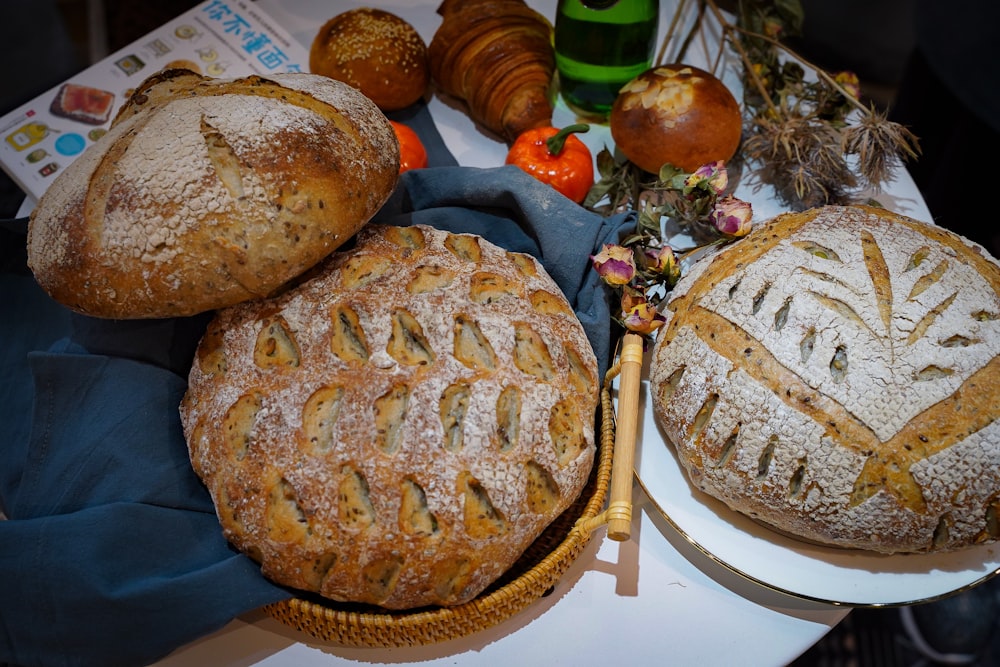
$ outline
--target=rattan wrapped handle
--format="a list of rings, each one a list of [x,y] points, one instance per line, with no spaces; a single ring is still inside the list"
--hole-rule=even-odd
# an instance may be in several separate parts
[[[643,359],[643,337],[633,333],[627,333],[624,337],[619,361],[620,367],[618,403],[609,503],[606,514],[608,525],[608,537],[617,541],[627,541],[630,537],[632,514],[632,489],[635,445],[639,411],[639,397]]]

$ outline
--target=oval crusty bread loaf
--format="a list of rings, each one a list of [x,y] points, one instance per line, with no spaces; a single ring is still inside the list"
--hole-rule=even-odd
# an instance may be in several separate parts
[[[596,358],[577,318],[555,284],[533,257],[507,252],[475,236],[451,234],[429,228],[372,225],[360,231],[356,248],[335,252],[314,278],[274,299],[246,303],[218,313],[200,344],[181,412],[193,466],[211,492],[227,539],[262,564],[263,573],[277,582],[339,600],[374,604],[396,609],[461,603],[474,597],[511,566],[537,535],[581,493],[593,464],[595,419],[598,394]]]
[[[89,148],[53,182],[32,214],[28,239],[28,262],[39,284],[56,300],[81,313],[108,318],[151,318],[189,315],[269,294],[314,265],[350,237],[377,211],[395,186],[398,173],[398,144],[390,125],[378,108],[350,86],[312,74],[282,74],[266,79],[254,76],[235,80],[210,79],[185,70],[170,70],[151,77],[136,90],[105,136]]]
[[[1000,266],[982,250],[950,232],[872,207],[826,207],[774,218],[745,239],[696,265],[671,294],[667,323],[657,341],[651,365],[650,384],[656,418],[695,486],[739,511],[790,534],[813,542],[885,552],[946,551],[995,540],[1000,532]]]

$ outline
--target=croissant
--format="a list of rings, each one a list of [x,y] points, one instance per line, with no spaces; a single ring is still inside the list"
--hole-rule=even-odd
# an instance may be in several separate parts
[[[479,0],[468,2],[445,0],[438,10],[443,19],[428,48],[431,75],[439,91],[463,101],[471,118],[487,129],[511,142],[521,133],[530,128],[551,124],[553,108],[551,91],[555,62],[552,40],[552,25],[545,17],[518,0]]]

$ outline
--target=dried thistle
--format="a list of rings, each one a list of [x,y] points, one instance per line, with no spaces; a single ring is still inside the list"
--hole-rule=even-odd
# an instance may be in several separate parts
[[[882,183],[892,179],[900,160],[899,151],[903,151],[912,158],[916,158],[919,151],[919,140],[904,126],[887,120],[884,113],[873,110],[868,114],[862,117],[857,124],[843,130],[844,153],[857,156],[858,169],[869,186],[875,191],[879,191]]]
[[[680,262],[741,237],[750,231],[751,206],[729,195],[742,170],[749,171],[774,188],[777,197],[792,208],[803,209],[834,203],[851,203],[862,186],[878,190],[901,162],[903,153],[914,158],[920,152],[917,140],[909,131],[861,103],[857,77],[847,71],[832,75],[809,63],[782,44],[779,38],[799,32],[804,17],[798,0],[735,0],[737,23],[731,23],[718,8],[715,0],[698,0],[697,19],[691,33],[683,41],[680,59],[710,11],[723,29],[719,55],[728,43],[742,62],[744,130],[743,149],[726,165],[720,162],[703,166],[689,174],[666,163],[657,174],[649,174],[626,159],[616,160],[606,148],[597,155],[599,178],[583,203],[603,216],[633,210],[637,219],[636,229],[617,246],[608,246],[591,259],[600,276],[620,294],[622,311],[616,319],[624,328],[648,336],[664,322],[656,311],[680,276]],[[661,221],[666,218],[688,231],[697,245],[684,251],[675,251],[661,235]],[[687,1],[681,0],[658,57],[660,63]],[[817,73],[815,79],[806,76],[807,68]]]
[[[744,133],[742,149],[728,166],[741,161],[741,169],[755,174],[760,182],[773,187],[779,200],[794,210],[829,204],[847,204],[857,201],[862,190],[880,191],[906,157],[916,158],[920,152],[918,139],[901,125],[888,121],[884,114],[861,103],[858,79],[852,72],[829,73],[804,59],[781,41],[800,33],[804,16],[799,0],[731,0],[727,7],[735,17],[735,23],[719,10],[718,0],[697,0],[696,19],[689,35],[683,37],[678,57],[682,60],[687,47],[712,16],[721,28],[720,54],[728,45],[738,56],[742,66]],[[606,155],[607,164],[585,205],[593,206],[608,197],[612,203],[601,212],[616,212],[634,205],[642,192],[659,188],[637,169],[613,164]],[[680,1],[657,59],[661,61],[671,40],[688,0]],[[680,218],[681,224],[691,215],[662,206],[657,209]]]
[[[828,123],[814,117],[786,116],[773,119],[754,118],[743,148],[745,158],[759,165],[755,172],[761,181],[772,185],[780,199],[797,207],[807,208],[845,199],[858,182],[845,158],[840,132]]]
[[[919,152],[918,139],[903,127],[886,119],[885,115],[865,106],[860,100],[856,76],[847,72],[833,75],[807,61],[785,45],[780,39],[800,32],[803,15],[798,0],[738,0],[735,25],[726,19],[714,0],[698,0],[707,5],[722,28],[723,38],[739,56],[743,67],[745,132],[744,154],[762,182],[772,185],[781,201],[796,209],[832,203],[851,203],[862,186],[878,190],[885,181],[890,180],[905,155],[915,158]],[[848,163],[848,156],[857,156],[857,174]],[[807,80],[804,67],[816,73],[816,80]]]

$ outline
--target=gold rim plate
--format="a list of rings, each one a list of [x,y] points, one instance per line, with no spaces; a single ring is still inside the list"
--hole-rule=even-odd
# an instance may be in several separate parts
[[[689,481],[673,450],[656,424],[648,394],[648,386],[644,381],[641,409],[642,418],[635,460],[636,479],[650,500],[650,504],[681,537],[706,556],[742,578],[771,590],[802,599],[833,605],[855,607],[900,606],[933,601],[974,587],[1000,573],[1000,543],[986,544],[951,553],[886,555],[856,550],[839,549],[796,540],[758,523],[693,487]]]

